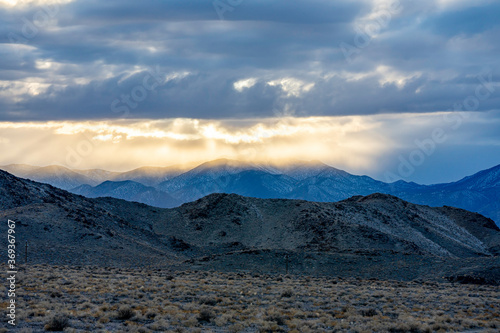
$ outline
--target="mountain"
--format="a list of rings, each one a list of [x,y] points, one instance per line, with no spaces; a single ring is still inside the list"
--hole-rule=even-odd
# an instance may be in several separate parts
[[[1,166],[0,169],[8,172],[19,177],[25,178],[40,182],[46,183],[56,187],[68,190],[84,184],[91,185],[96,185],[113,178],[120,174],[120,173],[113,172],[99,169],[83,170],[73,170],[65,167],[54,165],[44,167],[40,167],[21,164],[12,164],[5,166]]]
[[[26,174],[40,168],[40,167],[23,164],[9,164],[11,165],[1,166],[0,169],[6,171],[19,177],[25,177]]]
[[[383,193],[397,196],[411,202],[435,206],[449,205],[480,213],[500,223],[500,165],[465,178],[454,183],[431,185],[421,185],[411,182],[398,181],[393,183],[385,183],[366,176],[357,176],[316,161],[291,163],[287,165],[259,164],[222,159],[203,164],[183,174],[159,184],[158,189],[168,193],[182,202],[189,202],[213,193],[231,193],[262,198],[275,198],[298,199],[322,202],[331,202],[345,199],[355,195],[368,195],[374,193]]]
[[[317,161],[305,162],[296,162],[288,165],[256,164],[224,159],[205,163],[177,177],[159,184],[158,189],[170,193],[184,202],[192,201],[212,193],[233,193],[264,198],[293,198],[316,201],[334,201],[344,199],[355,194],[367,194],[384,191],[388,188],[387,184],[372,179],[366,176],[355,176]]]
[[[59,166],[46,166],[48,167],[43,167],[27,172],[24,176],[25,178],[33,180],[39,182],[52,184],[54,186],[63,189],[68,190],[77,186],[81,184],[88,184],[92,185],[97,183],[91,179],[81,174],[75,172],[67,168]]]
[[[473,190],[478,190],[480,191],[486,188],[496,188],[500,187],[500,165],[498,165],[489,169],[481,171],[471,176],[466,177],[454,183],[448,184],[443,184],[442,186],[466,189]]]
[[[393,196],[382,194],[374,194],[367,196],[358,196],[335,203],[319,203],[300,200],[248,198],[233,194],[212,194],[196,201],[168,210],[166,215],[169,223],[155,224],[153,230],[157,235],[174,236],[186,242],[200,247],[218,244],[231,244],[238,243],[245,247],[255,248],[337,252],[355,251],[402,252],[441,256],[462,257],[497,254],[500,249],[500,230],[493,221],[478,214],[452,208],[434,208],[411,204]]]
[[[141,167],[130,171],[122,172],[116,172],[99,169],[80,170],[76,169],[70,169],[60,166],[53,165],[44,167],[40,167],[21,164],[10,164],[12,165],[0,166],[0,169],[21,177],[50,184],[59,188],[68,189],[74,188],[84,184],[94,186],[109,180],[114,181],[118,181],[131,180],[142,184],[146,186],[155,186],[162,182],[170,179],[181,174],[186,171],[188,167],[183,165],[177,165],[166,167]]]
[[[173,178],[181,174],[186,171],[185,167],[181,166],[171,166],[169,167],[143,167],[139,168],[126,172],[120,173],[111,178],[108,178],[108,180],[121,181],[128,180],[132,180],[147,186],[156,186],[162,182]]]
[[[177,254],[151,231],[151,221],[157,219],[158,209],[141,204],[111,198],[91,199],[70,193],[52,186],[16,177],[4,171],[0,171],[0,219],[6,221],[10,219],[16,221],[16,244],[29,243],[29,261],[36,263],[120,265],[153,264],[160,261],[166,264],[176,262]],[[1,239],[0,243],[4,245],[6,241]]]
[[[251,176],[241,174],[250,172],[256,177],[252,181],[256,183],[262,182],[265,176],[269,176],[266,180],[273,180],[274,185],[270,185],[275,189],[273,191],[281,191],[277,188],[283,186],[291,189],[288,184],[279,185],[279,178],[274,178],[270,167],[249,163],[226,159],[220,159],[204,163],[170,180],[165,181],[159,184],[158,188],[163,191],[169,193],[183,202],[188,202],[202,197],[209,194],[222,192],[227,193],[231,193],[234,187],[244,188],[244,184],[238,184],[238,180],[242,179],[247,182]],[[263,189],[267,188],[265,184],[254,184],[254,189],[243,189],[249,191],[257,192],[255,188],[259,187]],[[272,197],[273,193],[268,193],[264,190],[258,193],[266,197]],[[290,180],[284,179],[285,183]]]
[[[351,277],[359,276],[384,278],[413,279],[418,277],[441,279],[460,269],[469,272],[484,271],[499,264],[500,244],[500,230],[493,221],[478,214],[451,207],[434,208],[409,203],[396,197],[384,194],[357,196],[336,203],[324,203],[285,199],[260,199],[231,194],[213,194],[175,208],[163,209],[113,198],[87,198],[48,185],[16,177],[0,170],[0,219],[16,221],[16,244],[29,243],[29,262],[35,264],[116,266],[121,267],[150,267],[176,269],[214,268],[224,270],[243,269],[275,271],[284,254],[290,255],[290,264],[296,272],[311,273],[313,269],[329,274]],[[6,246],[7,238],[0,238],[0,245]],[[113,189],[116,184],[104,184]]]
[[[319,161],[296,161],[285,164],[244,162],[227,159],[220,159],[204,163],[192,169],[183,166],[159,167],[144,167],[126,172],[110,172],[103,170],[72,170],[55,166],[40,168],[23,165],[12,165],[1,168],[23,177],[44,182],[85,195],[96,196],[110,196],[133,200],[160,207],[172,207],[175,203],[179,204],[193,201],[213,193],[231,193],[262,198],[298,199],[321,202],[331,202],[345,199],[355,195],[368,195],[374,193],[384,193],[394,195],[410,202],[435,206],[449,205],[480,213],[500,223],[500,165],[452,183],[429,185],[421,185],[411,182],[398,181],[393,183],[385,183],[366,176],[353,175],[345,171],[334,168]],[[155,188],[156,192],[151,189],[146,190],[136,185],[125,186],[118,192],[113,191],[105,192],[89,189],[106,181],[130,181]]]
[[[116,172],[99,169],[89,169],[87,170],[71,170],[73,171],[86,177],[86,178],[91,180],[93,182],[90,184],[99,184],[105,181],[109,180],[114,179],[120,176],[121,174],[120,172]]]
[[[455,182],[443,184],[439,184],[414,188],[409,190],[405,189],[393,191],[394,194],[406,200],[416,203],[438,206],[446,205],[458,207],[480,213],[495,220],[498,224],[500,221],[500,165],[484,170]]]
[[[330,167],[325,169],[316,175],[310,177],[303,180],[290,196],[292,198],[302,199],[316,201],[336,201],[344,199],[354,195],[365,195],[378,192],[388,193],[388,188],[387,184],[383,183],[366,176],[358,176],[352,175],[344,171]]]
[[[157,207],[166,208],[178,206],[181,203],[165,192],[159,191],[152,187],[146,186],[137,182],[131,181],[122,181],[118,182],[110,181],[106,181],[93,188],[91,185],[82,185],[71,190],[70,192],[90,198],[105,197],[111,197],[136,202],[145,203]]]

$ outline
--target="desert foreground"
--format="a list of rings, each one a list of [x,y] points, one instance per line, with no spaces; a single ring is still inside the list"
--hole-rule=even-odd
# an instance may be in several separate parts
[[[291,275],[271,275],[245,272],[227,273],[207,271],[177,271],[158,269],[130,269],[71,266],[32,265],[19,271],[16,294],[17,309],[15,329],[2,317],[2,332],[38,332],[63,330],[67,332],[497,332],[500,328],[500,290],[497,286],[416,281],[408,282],[299,276]],[[8,303],[0,305],[5,309]]]

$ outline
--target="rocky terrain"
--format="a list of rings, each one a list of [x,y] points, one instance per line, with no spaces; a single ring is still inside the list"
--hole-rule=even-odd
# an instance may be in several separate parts
[[[260,164],[223,159],[203,163],[193,168],[189,166],[153,167],[143,167],[127,172],[111,172],[103,170],[70,170],[61,166],[37,167],[22,165],[8,165],[0,168],[21,177],[45,183],[89,197],[112,197],[139,202],[162,208],[169,208],[193,201],[213,193],[233,193],[245,196],[264,198],[298,199],[319,202],[331,202],[343,200],[356,195],[367,195],[375,193],[391,194],[413,203],[435,206],[447,205],[480,213],[500,223],[500,165],[452,183],[431,185],[422,185],[401,181],[390,183],[381,182],[366,176],[356,176],[317,161],[298,161],[285,164]]]

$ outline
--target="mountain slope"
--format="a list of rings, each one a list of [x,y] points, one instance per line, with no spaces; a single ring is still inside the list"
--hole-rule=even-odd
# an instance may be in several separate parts
[[[155,186],[164,181],[172,178],[186,171],[186,166],[154,167],[143,167],[124,172],[116,172],[99,169],[90,169],[86,170],[70,169],[61,166],[53,165],[44,167],[40,167],[21,164],[13,164],[5,166],[0,166],[0,169],[20,177],[42,182],[64,189],[71,189],[85,184],[94,186],[106,181],[118,181],[131,180],[142,184],[146,186]]]
[[[159,235],[172,235],[197,246],[204,246],[240,243],[246,247],[278,249],[321,251],[363,251],[401,252],[462,257],[481,255],[491,255],[495,251],[493,241],[484,242],[470,233],[468,225],[457,225],[457,216],[436,208],[414,205],[392,196],[381,194],[375,194],[364,197],[360,196],[336,203],[317,203],[298,200],[249,198],[233,194],[213,194],[195,201],[167,211],[167,219],[169,223],[155,224],[153,230]],[[470,219],[473,228],[478,236],[477,229],[486,229],[495,235],[500,231],[491,220],[474,213],[474,219]]]
[[[72,193],[82,195],[89,198],[106,197],[111,197],[135,202],[146,203],[155,207],[166,208],[178,206],[181,203],[168,194],[164,192],[156,190],[154,187],[149,187],[134,181],[124,181],[118,182],[110,181],[106,181],[95,187],[87,185],[82,185],[71,190]]]
[[[329,168],[312,177],[304,179],[289,197],[293,198],[317,201],[335,201],[342,200],[354,195],[365,195],[378,192],[389,192],[387,184],[375,180],[366,176],[358,176],[352,175],[344,171],[333,168]]]
[[[227,192],[232,193],[231,187],[237,186],[241,189],[241,185],[235,185],[239,179],[248,178],[241,175],[242,172],[259,171],[253,174],[259,177],[264,177],[263,173],[267,173],[272,180],[272,173],[269,173],[270,168],[264,166],[227,159],[221,159],[205,163],[172,179],[159,184],[158,188],[163,191],[168,193],[177,198],[182,202],[187,202],[192,201],[212,193]],[[260,192],[267,197],[273,196],[273,194]],[[266,186],[261,183],[261,187]],[[286,187],[289,185],[282,185]]]
[[[439,187],[447,187],[474,190],[482,191],[486,188],[495,188],[500,187],[500,165],[498,165],[489,169],[481,171],[473,175],[464,178],[456,182],[448,184],[444,184]]]
[[[133,265],[140,263],[153,265],[157,260],[166,263],[176,261],[178,256],[167,243],[159,241],[157,236],[151,232],[151,221],[157,218],[158,210],[145,205],[116,199],[91,199],[70,193],[52,186],[18,178],[0,170],[0,219],[6,221],[10,219],[16,221],[16,244],[23,244],[28,240],[30,251],[30,261],[43,263],[66,264]],[[5,244],[6,238],[0,242]]]
[[[92,184],[99,184],[107,180],[109,180],[113,179],[117,177],[122,174],[120,172],[116,172],[99,169],[90,169],[86,170],[71,170],[86,177],[92,180]]]
[[[24,178],[30,179],[38,182],[47,183],[59,188],[67,190],[83,184],[96,185],[97,183],[90,178],[64,167],[60,166],[48,166],[46,167],[41,167],[24,173]]]
[[[142,184],[148,186],[156,186],[162,182],[173,178],[181,174],[187,170],[181,166],[171,166],[169,167],[143,167],[139,168],[129,171],[121,173],[112,178],[107,180],[120,181],[131,180]]]
[[[39,168],[41,167],[35,166],[23,164],[9,164],[11,165],[0,166],[0,169],[8,172],[19,177],[25,177],[26,174]]]
[[[404,189],[392,191],[395,195],[411,202],[436,206],[442,206],[444,205],[457,207],[480,213],[500,223],[500,165],[494,167],[464,178],[456,182],[426,186],[421,186],[415,189]]]

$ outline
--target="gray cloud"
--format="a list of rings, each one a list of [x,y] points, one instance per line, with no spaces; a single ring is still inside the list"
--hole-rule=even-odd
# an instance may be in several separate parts
[[[195,118],[249,118],[288,114],[300,116],[317,115],[341,115],[410,112],[431,112],[447,110],[474,93],[478,83],[476,75],[488,68],[497,91],[477,105],[476,111],[498,110],[500,103],[500,68],[497,57],[500,46],[500,23],[496,18],[500,5],[486,1],[466,6],[439,7],[435,1],[401,2],[401,9],[366,47],[359,48],[352,62],[348,63],[339,47],[341,43],[355,45],[356,27],[361,19],[374,9],[369,1],[244,1],[226,14],[221,22],[211,1],[77,1],[61,6],[46,24],[33,19],[43,7],[0,8],[0,120],[103,119],[125,116],[124,112],[113,112],[111,104],[118,99],[123,108],[122,96],[139,92],[149,68],[160,68],[163,77],[184,73],[148,92],[147,96],[128,108],[127,116],[134,118],[190,117]],[[233,83],[253,77],[253,85],[237,90]],[[268,83],[288,79],[288,86]]]

